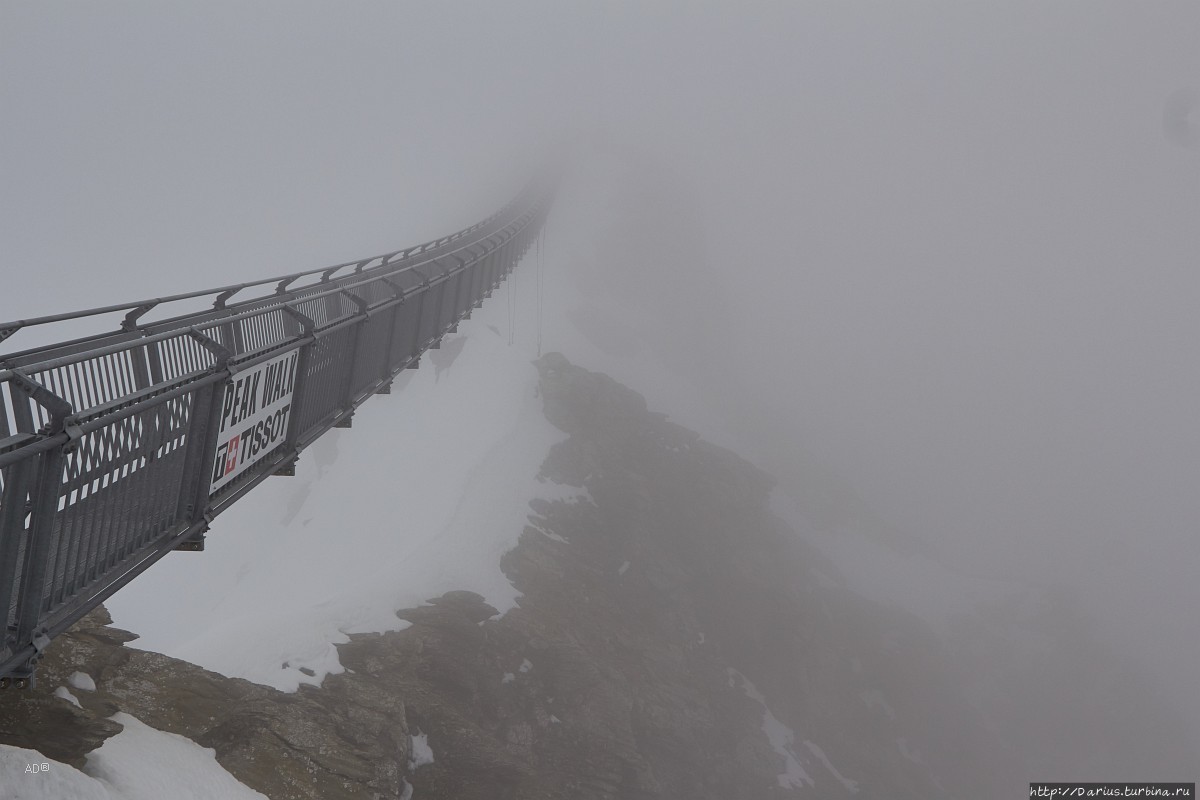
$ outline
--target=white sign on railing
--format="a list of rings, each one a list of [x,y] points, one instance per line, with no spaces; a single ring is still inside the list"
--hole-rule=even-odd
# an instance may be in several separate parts
[[[283,441],[287,433],[299,351],[295,350],[234,375],[225,390],[216,451],[212,471],[210,494],[214,493],[245,471]]]

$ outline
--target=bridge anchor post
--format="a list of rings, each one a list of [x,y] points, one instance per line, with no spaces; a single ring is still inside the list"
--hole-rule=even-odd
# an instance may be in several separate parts
[[[211,515],[205,514],[206,523],[200,530],[190,537],[176,544],[173,550],[183,552],[203,552],[205,549],[205,535],[209,528],[206,522],[211,521]]]
[[[175,551],[188,552],[203,552],[205,549],[205,538],[202,533],[196,537],[179,543],[174,548]]]
[[[0,679],[0,690],[10,688],[19,689],[36,688],[36,668],[51,640],[45,628],[40,628],[35,631],[31,641],[34,651],[26,660]]]

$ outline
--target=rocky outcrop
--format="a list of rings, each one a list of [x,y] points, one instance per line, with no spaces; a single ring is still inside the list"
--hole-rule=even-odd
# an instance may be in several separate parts
[[[501,617],[476,594],[455,591],[397,614],[412,626],[394,633],[354,636],[338,649],[345,672],[289,695],[126,646],[132,635],[112,629],[102,609],[52,645],[35,691],[0,695],[0,742],[38,749],[52,758],[80,765],[89,750],[120,727],[107,718],[119,710],[214,749],[221,764],[244,783],[272,798],[392,798],[483,800],[719,798],[723,800],[850,796],[903,798],[990,797],[1007,765],[1003,749],[970,714],[955,679],[940,666],[939,643],[913,618],[876,607],[846,589],[835,568],[768,511],[771,478],[735,455],[652,412],[637,393],[553,354],[538,361],[546,417],[567,434],[542,465],[544,479],[586,489],[586,498],[570,501],[533,501],[529,525],[501,565],[522,596],[517,607]],[[76,691],[81,709],[52,694],[76,670],[95,678],[96,691]]]
[[[124,646],[136,636],[111,628],[107,612],[100,607],[53,644],[39,668],[37,688],[26,692],[8,691],[0,695],[0,742],[38,750],[53,759],[81,766],[87,753],[122,728],[107,717],[124,710],[154,728],[188,737],[203,746],[214,748],[222,765],[244,783],[274,798],[396,797],[401,789],[401,773],[408,746],[402,699],[386,692],[378,694],[343,692],[336,697],[314,690],[291,694],[213,673],[177,659]],[[96,689],[68,688],[80,704],[79,708],[54,694],[57,687],[69,686],[76,671],[93,680]]]

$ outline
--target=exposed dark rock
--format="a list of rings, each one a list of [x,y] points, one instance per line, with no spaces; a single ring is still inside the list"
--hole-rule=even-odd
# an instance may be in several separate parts
[[[296,694],[287,694],[242,680],[228,678],[175,659],[122,646],[135,636],[106,626],[112,621],[102,607],[88,615],[50,647],[40,669],[35,690],[0,692],[0,742],[35,749],[54,759],[80,766],[89,752],[122,727],[106,718],[120,710],[132,714],[154,728],[187,736],[203,746],[214,748],[220,762],[243,782],[273,798],[394,797],[400,792],[401,768],[409,753],[402,699],[386,692],[347,691],[335,696],[308,687]],[[83,706],[79,709],[52,693],[78,670],[95,679],[96,691],[70,689]]]
[[[53,644],[34,692],[0,694],[0,739],[76,764],[118,726],[105,718],[119,710],[214,749],[226,770],[271,798],[393,798],[412,785],[418,800],[669,799],[769,800],[778,798],[859,796],[900,798],[987,797],[1007,764],[1003,753],[969,714],[953,679],[940,665],[937,642],[915,619],[882,610],[841,587],[834,568],[768,512],[771,478],[752,465],[648,410],[643,397],[605,376],[581,370],[554,353],[538,361],[546,417],[569,435],[544,461],[545,478],[588,489],[588,501],[533,502],[530,523],[501,565],[523,596],[503,618],[478,595],[458,590],[397,614],[412,625],[399,632],[353,636],[338,649],[346,671],[293,695],[213,674],[190,664],[123,646],[131,635],[111,629],[101,609]],[[799,789],[780,785],[788,766],[764,733],[764,706],[747,695],[749,679],[779,720],[796,732],[792,752],[816,785]],[[95,677],[96,692],[76,691],[82,710],[51,694],[76,669]],[[434,762],[414,765],[410,734],[427,736]],[[831,773],[805,741],[818,745],[850,785]],[[863,700],[873,690],[887,697],[884,706]],[[920,742],[920,763],[902,744]],[[829,587],[816,572],[836,578]]]

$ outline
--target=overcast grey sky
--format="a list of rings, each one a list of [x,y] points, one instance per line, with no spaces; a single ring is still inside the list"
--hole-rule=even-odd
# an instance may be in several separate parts
[[[718,313],[663,309],[674,323],[724,331],[712,397],[764,450],[785,481],[799,445],[836,468],[881,514],[980,570],[1058,580],[1078,590],[1115,638],[1142,652],[1197,720],[1193,675],[1199,655],[1200,457],[1195,346],[1200,329],[1200,151],[1169,141],[1162,118],[1171,94],[1200,86],[1200,5],[1193,2],[577,3],[19,3],[0,0],[0,319],[27,316],[316,266],[434,237],[491,212],[522,168],[564,133],[608,136],[637,146],[682,176],[705,224],[707,258],[729,295]]]

